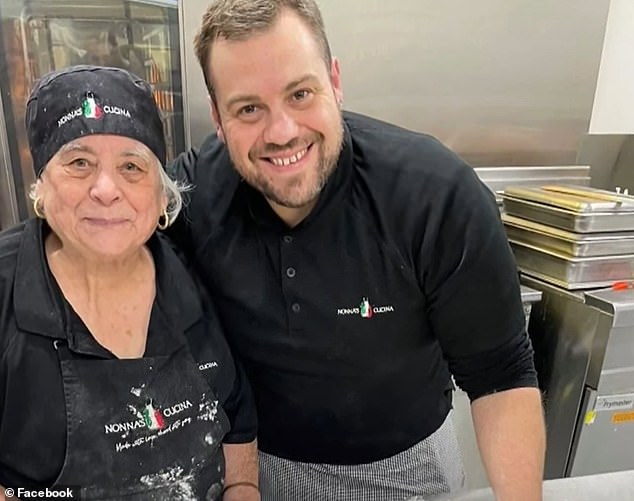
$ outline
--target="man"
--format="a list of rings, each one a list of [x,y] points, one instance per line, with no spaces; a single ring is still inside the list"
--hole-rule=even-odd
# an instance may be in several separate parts
[[[233,349],[244,364],[254,389],[258,411],[262,499],[280,501],[319,500],[394,500],[453,491],[462,484],[461,463],[451,423],[451,373],[471,397],[473,418],[483,461],[499,501],[536,501],[540,499],[544,444],[543,421],[530,344],[526,335],[517,275],[493,198],[467,165],[432,138],[341,110],[342,96],[339,62],[331,57],[320,13],[313,0],[218,0],[207,9],[195,45],[209,91],[217,134],[207,139],[199,150],[182,155],[172,166],[176,176],[195,185],[187,215],[173,236],[186,248],[215,297]]]

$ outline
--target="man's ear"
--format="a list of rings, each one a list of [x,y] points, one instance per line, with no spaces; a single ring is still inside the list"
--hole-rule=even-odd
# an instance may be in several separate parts
[[[335,97],[339,107],[341,109],[343,105],[343,91],[340,66],[339,60],[335,57],[333,57],[331,62],[330,73],[330,78]]]
[[[226,143],[218,111],[213,99],[209,95],[208,97],[211,113],[211,117],[214,124],[216,128],[216,132],[217,136],[221,142]]]

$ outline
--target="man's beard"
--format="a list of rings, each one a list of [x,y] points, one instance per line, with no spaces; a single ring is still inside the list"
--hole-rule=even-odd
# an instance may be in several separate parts
[[[326,151],[325,142],[323,136],[317,134],[307,142],[313,148],[318,148],[318,162],[314,172],[302,172],[291,182],[280,187],[258,171],[251,171],[247,169],[237,169],[247,183],[262,193],[265,198],[274,203],[287,208],[300,208],[314,201],[319,195],[337,166],[343,143],[343,124],[341,124],[337,143],[331,151]],[[283,147],[271,145],[266,148],[266,153],[272,153],[289,150],[297,147],[298,140],[294,140]],[[250,160],[255,166],[258,156],[266,156],[261,151]],[[306,187],[307,179],[306,173],[312,180],[312,186]]]

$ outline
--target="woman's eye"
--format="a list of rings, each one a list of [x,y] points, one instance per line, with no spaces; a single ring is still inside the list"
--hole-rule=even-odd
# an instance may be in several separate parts
[[[89,167],[89,163],[86,159],[82,158],[78,158],[73,160],[69,163],[74,167],[81,168]]]
[[[137,164],[130,162],[129,162],[124,165],[124,170],[127,172],[137,172],[141,171],[141,169]]]

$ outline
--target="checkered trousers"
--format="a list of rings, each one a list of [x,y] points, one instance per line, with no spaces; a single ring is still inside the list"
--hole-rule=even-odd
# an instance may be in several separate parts
[[[462,460],[452,422],[451,413],[437,431],[412,447],[391,457],[371,463],[356,465],[338,465],[295,462],[260,452],[260,484],[263,501],[402,501],[415,496],[429,496],[457,491],[464,486],[464,474]]]

